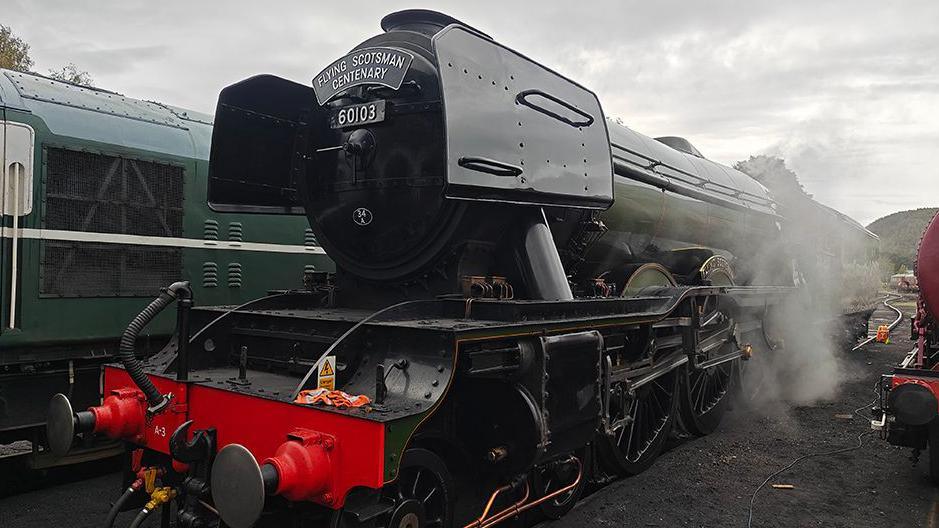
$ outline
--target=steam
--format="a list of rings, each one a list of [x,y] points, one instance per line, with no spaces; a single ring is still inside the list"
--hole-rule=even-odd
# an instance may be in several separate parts
[[[766,279],[778,272],[781,258],[794,270],[792,280],[798,291],[768,311],[764,323],[766,339],[754,339],[754,358],[745,365],[744,391],[757,406],[777,402],[805,405],[832,398],[845,378],[844,356],[849,348],[843,315],[862,311],[875,301],[879,285],[877,266],[866,261],[871,242],[857,226],[849,224],[835,213],[814,201],[798,182],[798,178],[780,159],[758,156],[737,164],[736,168],[751,175],[770,188],[780,205],[779,214],[784,218],[781,236],[759,252],[753,273],[754,284],[767,284]]]
[[[797,295],[788,299],[769,313],[765,323],[768,327],[767,333],[774,342],[774,348],[759,347],[745,373],[744,388],[757,406],[783,401],[791,404],[808,405],[833,397],[844,378],[842,362],[832,336],[833,326],[832,319],[838,315]]]

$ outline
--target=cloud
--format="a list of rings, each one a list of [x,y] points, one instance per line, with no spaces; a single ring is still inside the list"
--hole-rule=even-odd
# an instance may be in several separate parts
[[[678,2],[610,1],[572,3],[558,0],[519,3],[485,0],[469,3],[451,0],[430,6],[454,16],[596,91],[608,115],[621,117],[628,126],[649,135],[682,135],[711,158],[729,164],[759,152],[783,155],[819,200],[867,222],[898,209],[937,205],[939,188],[933,167],[939,151],[939,31],[939,3],[929,0],[896,3],[861,0],[849,3],[828,3],[815,0]],[[4,21],[31,43],[39,72],[71,62],[90,72],[101,86],[130,95],[212,112],[220,88],[256,73],[270,73],[307,83],[318,70],[362,40],[379,32],[378,22],[385,13],[413,6],[408,2],[314,3],[294,0],[279,3],[150,1],[132,0],[89,6],[65,0],[45,0],[40,18],[35,3],[19,0],[4,8]]]

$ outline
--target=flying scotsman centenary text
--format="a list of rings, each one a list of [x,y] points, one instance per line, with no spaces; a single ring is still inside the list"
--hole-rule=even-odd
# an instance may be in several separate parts
[[[413,59],[413,55],[405,51],[391,48],[367,48],[354,51],[332,63],[314,78],[313,85],[319,104],[324,104],[338,93],[351,87],[364,84],[377,84],[396,89],[400,88],[403,79]]]

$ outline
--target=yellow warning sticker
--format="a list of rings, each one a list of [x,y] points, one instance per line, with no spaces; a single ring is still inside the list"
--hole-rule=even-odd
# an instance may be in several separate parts
[[[318,380],[317,387],[330,390],[335,390],[335,368],[336,356],[328,356],[323,359],[317,370],[318,374]]]
[[[322,367],[320,371],[320,376],[334,376],[334,371],[328,360],[323,362]]]

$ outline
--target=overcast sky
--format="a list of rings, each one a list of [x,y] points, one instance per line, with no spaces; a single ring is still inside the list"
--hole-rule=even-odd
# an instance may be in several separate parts
[[[542,0],[523,3],[450,1],[420,5],[396,1],[145,1],[3,0],[0,22],[29,42],[38,73],[71,62],[92,74],[98,86],[132,96],[212,112],[220,88],[256,73],[271,73],[307,84],[321,68],[379,30],[380,17],[399,8],[424,7],[446,12],[598,92],[607,116],[619,117],[630,127],[648,135],[684,135],[708,157],[726,164],[761,153],[783,156],[815,198],[866,223],[897,210],[939,205],[939,1],[759,1],[605,2]]]

